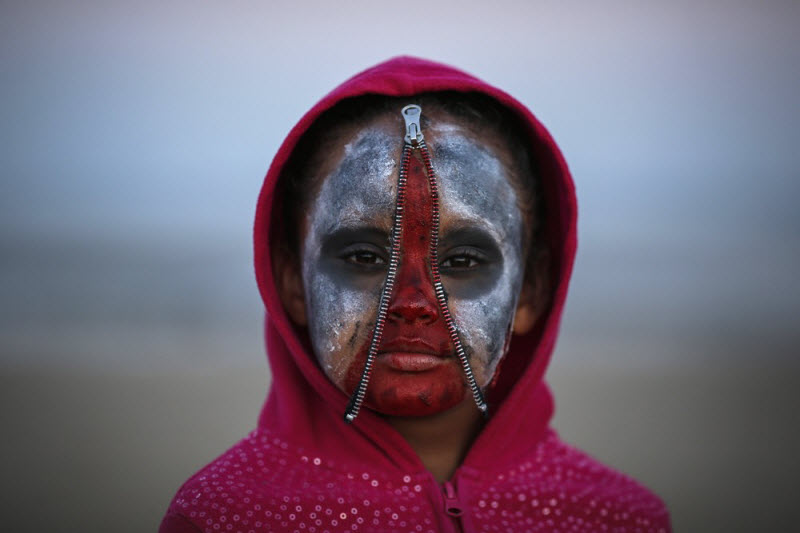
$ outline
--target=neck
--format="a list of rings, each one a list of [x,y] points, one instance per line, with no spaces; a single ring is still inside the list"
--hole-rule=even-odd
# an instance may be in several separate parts
[[[424,465],[439,483],[449,480],[456,469],[461,463],[483,424],[482,417],[470,395],[465,395],[464,400],[452,408],[438,414],[422,417],[386,417],[387,421],[401,434],[416,452]]]

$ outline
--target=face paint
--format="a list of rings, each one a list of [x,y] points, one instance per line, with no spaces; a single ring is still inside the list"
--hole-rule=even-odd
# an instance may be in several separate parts
[[[306,235],[304,239],[301,259],[310,337],[315,354],[324,372],[340,389],[344,390],[345,376],[359,348],[369,336],[375,317],[383,279],[385,262],[396,188],[396,138],[379,128],[370,128],[362,131],[345,147],[339,161],[323,182],[319,192],[306,217]]]
[[[450,127],[440,129],[432,128],[437,140],[434,167],[440,179],[443,210],[441,230],[441,261],[450,267],[442,271],[449,298],[449,305],[478,382],[483,388],[489,384],[507,347],[524,275],[524,218],[517,204],[517,196],[500,156],[463,130],[459,132]]]
[[[465,368],[473,367],[478,386],[486,387],[504,352],[522,279],[522,217],[499,155],[472,138],[467,129],[449,120],[429,130],[440,195],[439,270],[449,298],[450,316],[459,333],[465,358],[472,364],[463,368],[434,290],[434,274],[429,261],[434,204],[423,162],[415,153],[409,156],[405,205],[396,277],[385,306],[386,317],[364,398],[366,405],[387,415],[418,416],[441,412],[459,403],[469,389]],[[358,133],[324,182],[307,218],[308,231],[303,245],[303,274],[312,345],[324,372],[341,390],[354,394],[367,359],[390,255],[389,245],[395,206],[400,144],[389,126],[374,124]]]

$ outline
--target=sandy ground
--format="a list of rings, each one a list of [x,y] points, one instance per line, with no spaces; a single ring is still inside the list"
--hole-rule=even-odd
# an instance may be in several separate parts
[[[170,498],[185,478],[243,436],[253,426],[267,386],[264,367],[199,375],[81,375],[5,372],[0,381],[3,479],[1,499],[4,531],[154,532]],[[638,478],[662,496],[670,507],[675,531],[790,531],[798,524],[800,493],[796,480],[800,470],[796,452],[800,447],[798,417],[800,370],[796,367],[764,369],[729,368],[712,373],[689,369],[641,373],[589,367],[554,366],[550,374],[558,404],[555,424],[562,436],[610,464]]]

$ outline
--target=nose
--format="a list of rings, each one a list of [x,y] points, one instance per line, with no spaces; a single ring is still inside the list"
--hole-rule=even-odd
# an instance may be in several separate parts
[[[421,158],[411,157],[409,161],[404,220],[401,241],[401,258],[395,286],[388,310],[388,320],[397,324],[431,324],[439,318],[439,307],[434,291],[431,273],[429,266],[431,241],[431,222],[433,218],[433,207],[427,178]]]
[[[439,308],[432,285],[427,276],[420,276],[418,272],[408,272],[417,268],[401,268],[398,278],[395,293],[392,298],[388,310],[388,319],[398,324],[418,324],[427,325],[436,321],[439,317]]]

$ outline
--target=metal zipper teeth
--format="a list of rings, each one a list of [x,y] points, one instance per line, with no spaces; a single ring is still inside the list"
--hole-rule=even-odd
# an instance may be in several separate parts
[[[391,246],[389,264],[379,302],[378,312],[365,364],[357,386],[351,398],[345,411],[344,420],[348,424],[354,421],[359,412],[364,400],[374,361],[381,342],[390,300],[393,290],[399,266],[400,247],[408,168],[411,148],[410,144],[404,144],[401,167],[399,174],[397,187],[398,189],[391,238]]]
[[[438,261],[439,224],[440,220],[438,188],[436,177],[425,141],[420,139],[417,146],[421,153],[425,166],[430,188],[432,204],[432,220],[430,254],[430,263],[435,294],[457,356],[465,374],[475,402],[478,408],[484,415],[488,414],[488,407],[482,392],[475,379],[471,366],[467,357],[457,328],[450,312],[445,291],[441,279]]]
[[[451,340],[477,407],[484,415],[488,414],[488,407],[482,392],[476,381],[457,328],[450,312],[438,265],[439,211],[438,185],[427,146],[419,129],[419,106],[407,106],[403,110],[403,115],[406,120],[407,133],[403,150],[401,166],[398,179],[398,188],[391,240],[392,239],[389,265],[380,298],[378,312],[369,349],[361,377],[345,411],[344,420],[349,424],[355,420],[363,403],[375,358],[380,345],[387,316],[389,303],[393,290],[398,269],[407,176],[411,151],[415,149],[420,150],[425,166],[430,188],[432,204],[432,220],[430,254],[429,254],[434,291]],[[410,137],[409,124],[416,125],[414,138]],[[406,109],[417,107],[417,112],[406,115]]]

